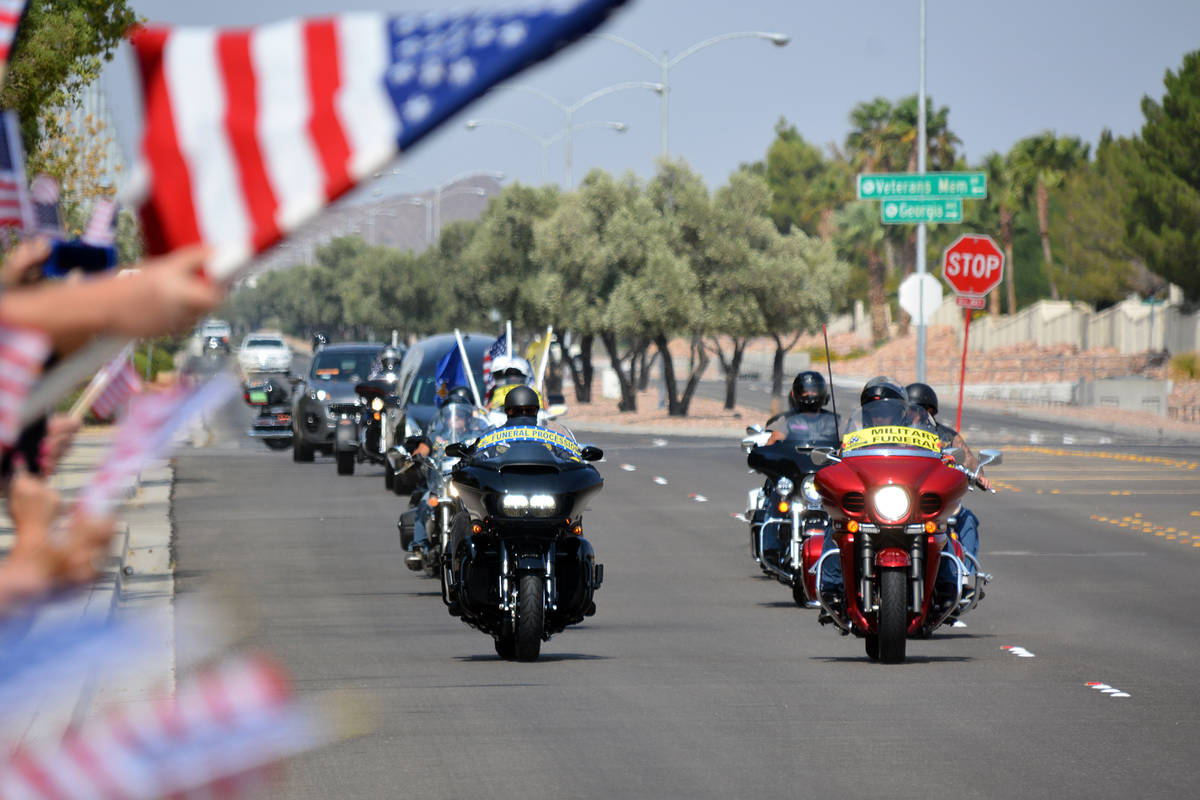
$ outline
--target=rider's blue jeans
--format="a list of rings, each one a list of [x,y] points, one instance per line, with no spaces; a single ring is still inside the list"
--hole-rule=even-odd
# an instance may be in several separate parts
[[[428,502],[429,493],[427,491],[422,497],[417,507],[417,512],[414,524],[414,534],[410,549],[414,551],[419,548],[423,549],[428,547],[429,543],[428,535],[426,527],[428,519],[432,509]]]

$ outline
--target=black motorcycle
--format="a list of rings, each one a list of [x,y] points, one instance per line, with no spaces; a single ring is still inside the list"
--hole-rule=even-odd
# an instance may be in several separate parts
[[[290,396],[290,380],[281,376],[272,376],[259,381],[246,383],[243,398],[246,403],[256,410],[256,414],[247,433],[250,437],[262,440],[267,447],[273,450],[282,450],[291,446],[293,435]]]
[[[830,441],[791,436],[772,444],[765,444],[765,432],[759,425],[747,429],[748,437],[743,440],[748,467],[766,477],[763,488],[749,491],[747,515],[750,525],[750,540],[752,556],[765,574],[791,587],[795,604],[813,609],[819,605],[816,576],[811,570],[820,557],[825,535],[831,524],[815,486],[814,476],[819,468],[812,460],[813,448],[827,446]]]
[[[595,563],[594,549],[583,535],[581,516],[589,501],[603,486],[602,476],[588,462],[604,457],[599,447],[580,447],[567,437],[545,428],[515,426],[496,429],[471,445],[447,444],[446,455],[460,458],[451,479],[466,510],[453,519],[451,552],[443,560],[442,581],[443,599],[451,614],[494,638],[496,651],[504,659],[536,661],[542,641],[595,613],[593,594],[603,581],[603,565]]]
[[[390,443],[385,441],[385,426],[383,422],[385,409],[397,405],[396,384],[394,380],[365,380],[355,386],[355,401],[351,403],[331,403],[328,408],[337,420],[334,442],[334,450],[338,475],[350,475],[354,473],[356,464],[365,462],[383,464],[386,451]]]

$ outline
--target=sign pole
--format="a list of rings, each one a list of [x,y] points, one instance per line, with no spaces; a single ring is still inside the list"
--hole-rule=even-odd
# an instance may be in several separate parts
[[[969,331],[972,314],[972,309],[968,308],[964,308],[965,321],[964,322],[964,338],[962,358],[960,372],[960,382],[957,408],[955,430],[961,430],[962,411],[965,381],[965,372]]]
[[[920,20],[918,118],[918,172],[924,176],[926,170],[926,151],[927,147],[925,70],[926,66],[926,0],[920,0]],[[926,382],[926,322],[923,314],[917,324],[916,363],[916,378],[918,382]],[[926,225],[922,223],[917,227],[916,260],[917,274],[924,275],[926,271]],[[919,296],[920,306],[924,306],[924,286],[922,281]]]

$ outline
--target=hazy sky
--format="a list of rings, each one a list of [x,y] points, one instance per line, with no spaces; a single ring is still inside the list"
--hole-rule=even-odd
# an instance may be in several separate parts
[[[685,157],[715,187],[743,162],[761,159],[772,138],[775,121],[784,116],[809,140],[820,145],[845,139],[851,106],[878,95],[894,100],[918,90],[918,0],[632,0],[604,29],[656,53],[674,55],[699,40],[730,31],[777,31],[790,35],[791,43],[782,49],[755,38],[722,42],[683,61],[671,71],[671,155]],[[1142,95],[1161,96],[1164,70],[1178,68],[1186,51],[1200,48],[1200,0],[1144,0],[1140,2],[1033,0],[928,0],[927,85],[932,102],[950,107],[950,123],[972,163],[992,150],[1005,151],[1019,138],[1048,128],[1095,142],[1103,127],[1125,135],[1140,129]],[[510,179],[536,183],[543,181],[542,147],[531,138],[503,128],[465,129],[468,118],[493,118],[519,123],[547,138],[564,129],[564,114],[545,101],[515,91],[494,91],[417,147],[398,165],[402,173],[374,184],[385,192],[421,190],[469,169],[500,170]],[[576,183],[592,167],[650,175],[660,150],[660,100],[652,91],[639,90],[609,95],[577,111],[576,122],[614,120],[629,126],[623,134],[602,128],[575,132],[574,175]],[[228,26],[247,25],[295,15],[325,14],[352,9],[414,10],[442,7],[438,0],[208,0],[133,0],[132,5],[150,21]],[[570,103],[614,82],[660,80],[659,68],[630,50],[595,39],[577,44],[517,80]],[[124,53],[105,75],[125,148],[132,148],[139,134],[130,61]],[[565,147],[561,140],[549,148],[549,180],[565,184]],[[512,5],[480,0],[454,6]]]

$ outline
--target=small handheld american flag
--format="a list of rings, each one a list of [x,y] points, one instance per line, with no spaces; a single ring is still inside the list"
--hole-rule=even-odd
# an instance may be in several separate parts
[[[24,11],[28,0],[0,0],[0,87],[2,87],[6,75],[8,62]]]
[[[41,373],[45,360],[51,349],[51,342],[45,334],[39,331],[8,326],[0,324],[0,446],[9,447],[15,442],[21,429],[21,409],[32,385]]]
[[[30,226],[33,214],[28,193],[25,186],[24,153],[20,135],[19,119],[13,111],[0,112],[0,227],[5,227],[22,229]]]

